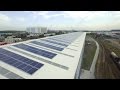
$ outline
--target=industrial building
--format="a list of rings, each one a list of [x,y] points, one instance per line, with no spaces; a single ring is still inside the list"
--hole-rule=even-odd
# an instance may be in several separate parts
[[[33,34],[42,34],[47,33],[47,28],[45,27],[29,27],[26,29],[28,33]]]
[[[84,50],[84,46],[86,34],[85,32],[73,32],[75,33],[71,33],[47,37],[40,39],[35,39],[17,43],[1,46],[0,47],[0,78],[5,79],[78,79],[80,76],[82,59],[82,55]]]
[[[8,43],[13,43],[22,41],[22,39],[20,38],[16,38],[12,36],[7,36],[9,37],[5,38],[5,42]]]

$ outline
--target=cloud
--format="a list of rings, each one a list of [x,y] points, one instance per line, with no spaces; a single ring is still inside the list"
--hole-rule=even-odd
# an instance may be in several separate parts
[[[92,29],[93,27],[93,29],[98,28],[110,28],[108,27],[112,28],[113,26],[115,27],[119,27],[120,19],[120,11],[24,11],[24,13],[28,13],[29,14],[24,14],[17,16],[17,15],[11,18],[7,16],[4,14],[0,14],[0,26],[4,24],[5,25],[9,25],[9,26],[13,24],[13,23],[10,24],[11,21],[15,22],[15,24],[14,26],[17,26],[17,24],[22,26],[23,24],[27,26],[27,21],[31,20],[30,21],[32,22],[29,22],[28,23],[31,23],[31,26],[34,20],[36,23],[34,24],[38,23],[42,23],[43,24],[45,23],[49,25],[54,25],[52,26],[59,25],[56,27],[63,27],[68,25],[68,26],[84,28]],[[36,18],[37,19],[40,18],[37,22],[36,22]],[[44,22],[44,20],[48,20],[48,22]],[[23,15],[28,15],[28,17],[26,16],[24,17]],[[16,24],[15,20],[16,21],[18,22]],[[64,25],[65,26],[60,26],[60,25]],[[43,20],[43,23],[41,21]],[[23,22],[25,21],[26,23]],[[12,13],[14,13],[13,11]],[[8,13],[7,15],[9,15]],[[42,20],[40,20],[41,18]],[[64,22],[61,22],[62,21]]]
[[[54,18],[59,16],[63,16],[65,18],[69,18],[71,20],[81,20],[82,19],[83,20],[84,18],[85,21],[98,19],[101,18],[106,18],[111,17],[111,19],[116,17],[116,18],[120,17],[120,12],[118,11],[23,11],[27,13],[32,13],[34,18],[36,19],[36,18],[41,16],[42,17],[45,19],[53,18],[54,16]],[[54,13],[55,12],[57,13]]]
[[[32,13],[33,15],[34,20],[35,19],[39,17],[40,16],[44,17],[45,18],[49,15],[46,15],[50,12],[48,11],[23,11],[27,13]]]
[[[65,15],[63,14],[56,14],[58,13],[54,14],[49,14],[53,12],[51,11],[41,11],[39,12],[32,12],[34,13],[34,17],[37,18],[38,16],[42,16],[43,18],[47,19],[60,16]]]
[[[41,16],[42,17],[45,19],[49,19],[54,17],[63,16],[64,14],[63,13],[61,14],[57,13],[51,14],[56,11],[24,11],[27,13],[32,13],[33,15],[34,20],[35,19]],[[58,12],[60,12],[59,10]]]
[[[89,14],[92,14],[88,11],[64,11],[63,13],[64,17],[74,19],[78,19],[87,17]]]
[[[8,15],[2,14],[0,12],[0,30],[17,30],[22,28],[19,24],[18,26],[16,22],[16,24],[11,23],[12,21],[13,23],[14,19],[10,17],[6,16]],[[21,21],[25,20],[21,17],[17,18],[17,20]]]
[[[10,22],[11,19],[7,16],[3,14],[0,14],[0,23],[6,23]]]
[[[21,22],[24,22],[25,20],[25,18],[23,17],[18,17],[15,19]]]
[[[57,13],[52,14],[52,12],[55,12],[53,11],[25,11],[28,13],[32,13],[34,18],[36,18],[40,16],[41,16],[46,19],[53,18],[54,17],[63,16],[64,18],[77,19],[83,18],[91,14],[89,11],[61,11],[61,14],[60,12],[59,14],[60,11],[58,11],[58,12],[56,10]]]
[[[7,29],[11,26],[11,22],[10,24],[11,19],[11,17],[10,19],[7,15],[1,14],[0,15],[0,30]]]

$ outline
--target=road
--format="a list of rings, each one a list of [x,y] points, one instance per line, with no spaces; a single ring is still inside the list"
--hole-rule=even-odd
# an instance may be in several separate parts
[[[93,38],[93,40],[96,44],[97,47],[95,55],[90,69],[90,79],[95,79],[95,73],[94,75],[95,71],[95,68],[97,60],[99,53],[99,45]]]

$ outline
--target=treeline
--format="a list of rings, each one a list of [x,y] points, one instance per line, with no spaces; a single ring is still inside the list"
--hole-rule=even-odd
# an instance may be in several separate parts
[[[0,33],[15,33],[24,32],[26,31],[16,31],[10,30],[12,31],[8,30],[10,31],[0,31]]]

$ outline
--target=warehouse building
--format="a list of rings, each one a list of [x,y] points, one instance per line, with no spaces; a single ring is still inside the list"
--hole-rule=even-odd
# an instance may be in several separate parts
[[[35,39],[17,43],[1,46],[0,47],[0,78],[5,79],[78,79],[80,75],[81,68],[82,56],[84,48],[86,33],[80,32],[74,32],[76,33],[72,33],[59,35],[48,37],[47,37],[40,39]]]

